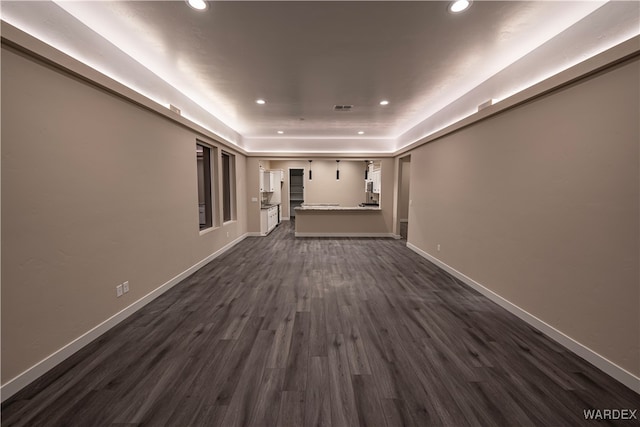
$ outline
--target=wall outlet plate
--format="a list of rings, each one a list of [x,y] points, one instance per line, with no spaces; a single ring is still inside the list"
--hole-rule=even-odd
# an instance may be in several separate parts
[[[129,292],[129,283],[130,282],[126,281],[122,284],[123,290],[124,294],[125,293]]]
[[[121,284],[116,286],[116,293],[117,297],[121,297],[123,294],[123,285]]]

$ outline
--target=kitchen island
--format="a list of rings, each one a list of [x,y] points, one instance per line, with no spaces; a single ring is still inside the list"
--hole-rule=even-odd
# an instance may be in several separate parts
[[[336,204],[305,204],[295,208],[295,237],[395,237],[388,231],[383,212],[379,206],[340,206]]]

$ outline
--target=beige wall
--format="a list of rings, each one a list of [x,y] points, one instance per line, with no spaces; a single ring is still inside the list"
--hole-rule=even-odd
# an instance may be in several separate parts
[[[306,182],[305,193],[305,203],[336,203],[342,206],[355,206],[365,201],[364,182],[364,162],[343,160],[339,163],[340,173],[340,180],[336,179],[336,160],[314,160],[312,164],[313,169],[313,179]]]
[[[260,160],[259,161],[259,167],[264,168],[262,169],[268,170],[272,169],[270,160],[266,160],[262,159]]]
[[[3,47],[2,54],[2,384],[6,382],[246,232],[246,158],[236,153],[238,219],[201,236],[198,227],[195,133],[166,119]],[[120,298],[116,298],[115,286],[129,280],[131,291]]]
[[[399,220],[407,220],[408,218],[409,201],[410,179],[411,168],[410,155],[408,158],[402,159],[401,158],[399,167],[400,169],[400,188],[398,200],[398,216]]]
[[[251,233],[260,233],[260,200],[261,196],[260,191],[260,163],[259,159],[252,157],[248,157],[246,163],[246,179],[245,183],[246,187],[245,199],[247,203],[247,230]]]
[[[636,375],[640,375],[640,353],[639,144],[639,64],[637,60],[552,93],[456,132],[412,151],[411,196],[413,202],[409,210],[409,243],[430,254],[623,368]]]

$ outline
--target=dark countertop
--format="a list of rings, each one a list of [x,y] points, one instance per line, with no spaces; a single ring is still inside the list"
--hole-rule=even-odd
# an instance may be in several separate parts
[[[294,208],[296,212],[317,212],[324,211],[322,212],[333,211],[341,212],[348,211],[381,211],[381,208],[378,206],[353,206],[349,207],[330,205],[315,205],[311,206],[302,206]]]
[[[281,204],[279,203],[275,204],[263,204],[261,205],[261,209],[268,209],[272,207],[278,206]]]

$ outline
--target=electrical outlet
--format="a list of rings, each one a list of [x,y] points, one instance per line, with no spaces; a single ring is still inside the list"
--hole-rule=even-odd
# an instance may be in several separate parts
[[[437,250],[439,253],[440,249],[440,244],[437,244]]]
[[[116,293],[117,297],[121,297],[123,294],[123,285],[121,284],[116,286]]]
[[[129,283],[130,282],[126,281],[122,284],[123,289],[123,293],[125,293],[129,292]]]

